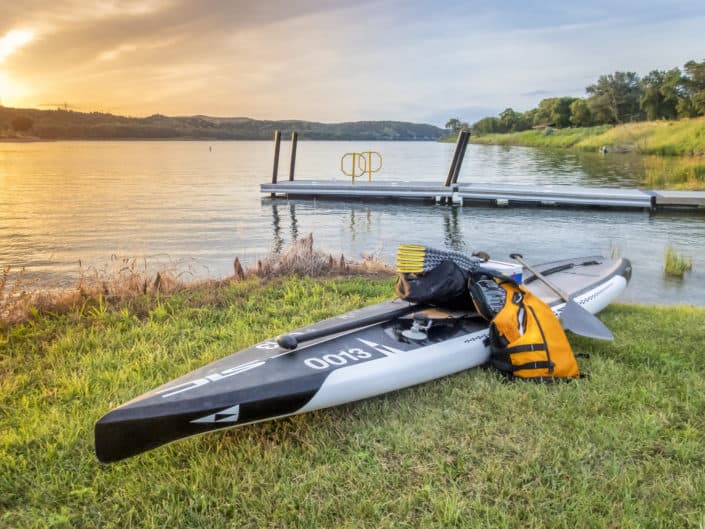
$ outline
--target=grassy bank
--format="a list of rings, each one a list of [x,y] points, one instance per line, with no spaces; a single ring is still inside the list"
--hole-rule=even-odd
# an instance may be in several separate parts
[[[354,277],[320,280],[293,278],[262,281],[255,278],[214,288],[183,290],[164,297],[145,293],[140,312],[101,304],[34,319],[0,333],[0,527],[520,527],[702,527],[705,521],[705,367],[700,356],[705,336],[705,309],[613,306],[601,316],[617,335],[614,344],[573,339],[575,347],[592,355],[584,364],[592,376],[588,380],[552,386],[505,382],[493,372],[478,369],[364,402],[182,441],[115,465],[99,466],[92,452],[92,426],[111,407],[219,357],[296,326],[390,297],[393,280]]]
[[[631,123],[615,126],[603,126],[584,128],[533,130],[514,133],[474,136],[470,139],[473,143],[504,145],[520,145],[541,147],[571,148],[596,151],[605,145],[609,151],[636,152],[642,154],[690,156],[705,156],[705,118],[696,118],[673,121],[658,121]]]
[[[680,157],[646,156],[643,158],[644,170],[644,177],[643,184],[649,188],[657,189],[705,190],[705,156],[693,157]]]
[[[608,154],[631,152],[643,155],[644,174],[643,185],[653,189],[673,189],[696,190],[705,189],[705,118],[674,121],[660,121],[633,123],[616,126],[602,126],[583,128],[536,130],[502,134],[490,134],[470,137],[473,143],[491,145],[516,145],[543,148],[567,148],[585,151],[599,152],[602,147],[606,147]]]

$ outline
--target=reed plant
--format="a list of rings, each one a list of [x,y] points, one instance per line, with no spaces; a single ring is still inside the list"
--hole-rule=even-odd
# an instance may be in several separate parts
[[[665,262],[664,267],[666,275],[677,277],[683,277],[685,272],[688,272],[692,270],[692,258],[683,255],[679,253],[670,245],[667,245],[665,252]]]
[[[621,258],[623,255],[623,249],[620,245],[616,244],[613,240],[610,243],[610,255],[613,260]]]
[[[648,187],[655,189],[662,189],[660,188],[691,190],[705,189],[705,156],[672,157],[654,156],[646,156],[644,160],[644,184]]]

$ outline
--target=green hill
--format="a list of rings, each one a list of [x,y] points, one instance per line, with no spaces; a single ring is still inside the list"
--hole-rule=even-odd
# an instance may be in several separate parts
[[[87,139],[91,140],[124,139],[199,139],[222,140],[267,140],[272,138],[274,130],[280,130],[285,135],[298,130],[301,139],[316,140],[404,140],[409,141],[436,140],[444,134],[444,130],[433,125],[394,121],[367,121],[336,123],[324,123],[294,120],[277,121],[259,120],[241,117],[228,118],[203,116],[171,117],[158,114],[142,118],[135,118],[97,112],[85,113],[61,109],[51,110],[23,109],[0,107],[0,137],[17,136],[13,124],[19,118],[29,118],[32,127],[19,134],[47,139]]]

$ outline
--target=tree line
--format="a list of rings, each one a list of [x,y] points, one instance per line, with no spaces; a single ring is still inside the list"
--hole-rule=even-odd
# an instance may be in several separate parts
[[[96,112],[86,113],[63,109],[49,110],[19,109],[0,106],[0,137],[10,132],[29,134],[45,139],[176,139],[249,140],[270,140],[275,129],[288,136],[293,130],[299,131],[299,138],[313,140],[334,140],[387,141],[392,140],[415,141],[431,141],[439,139],[444,133],[443,129],[432,125],[393,121],[365,121],[341,123],[323,123],[292,120],[278,121],[243,118],[220,118],[204,116],[170,117],[158,114],[142,118],[135,118]]]
[[[565,97],[544,98],[537,107],[522,113],[508,107],[496,117],[484,117],[470,126],[454,117],[446,123],[446,129],[456,132],[467,127],[477,134],[517,132],[534,128],[552,127],[559,128],[572,127],[583,127],[649,120],[687,118],[705,115],[705,60],[698,62],[691,60],[686,63],[682,70],[678,67],[668,70],[654,70],[642,78],[634,72],[617,72],[600,76],[596,82],[586,87],[587,98]]]

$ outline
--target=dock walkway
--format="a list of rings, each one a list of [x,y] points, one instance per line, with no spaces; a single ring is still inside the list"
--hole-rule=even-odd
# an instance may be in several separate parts
[[[464,200],[490,202],[505,204],[513,203],[547,205],[596,206],[627,208],[651,208],[655,206],[654,197],[650,192],[637,189],[619,188],[590,188],[568,185],[539,185],[492,184],[478,183],[476,184],[459,184],[457,194]]]
[[[273,184],[267,183],[261,185],[261,192],[279,195],[306,197],[366,198],[384,198],[388,199],[399,198],[426,199],[434,200],[442,198],[452,198],[455,186],[446,186],[433,182],[384,181],[351,183],[347,181],[299,180],[295,181],[284,181]]]
[[[647,190],[624,188],[595,188],[566,185],[531,185],[476,183],[453,184],[446,186],[430,182],[392,181],[360,182],[354,183],[331,180],[300,180],[261,184],[260,191],[273,196],[350,199],[411,199],[435,201],[445,200],[461,205],[467,202],[506,206],[519,205],[600,207],[649,209],[658,208],[705,208],[705,192],[691,191]]]

